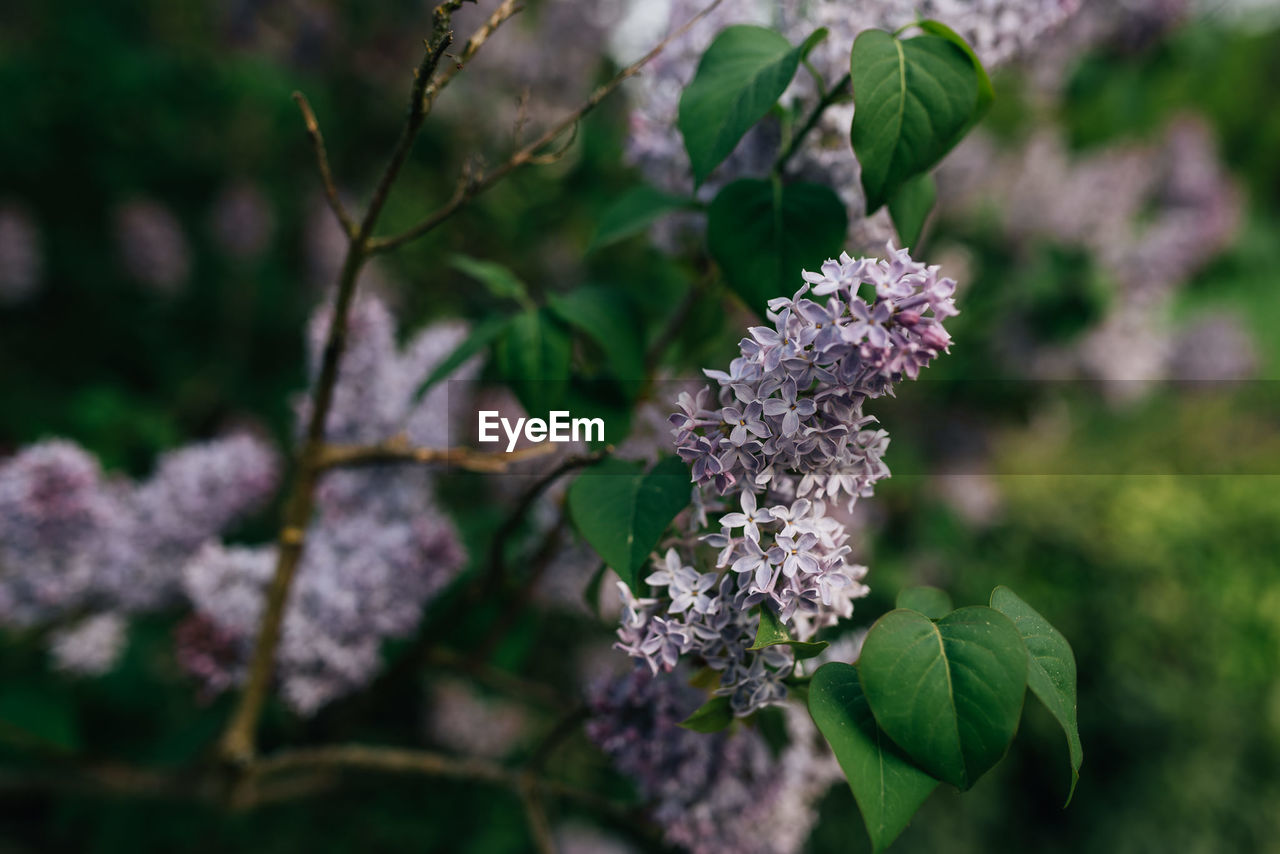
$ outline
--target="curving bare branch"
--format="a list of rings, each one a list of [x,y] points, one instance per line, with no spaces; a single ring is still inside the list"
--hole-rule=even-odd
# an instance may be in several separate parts
[[[324,189],[327,202],[340,223],[346,235],[350,238],[356,234],[356,223],[347,211],[339,195],[332,173],[323,136],[314,112],[304,94],[298,90],[291,94],[301,111],[305,126],[312,143],[318,169]]]
[[[579,123],[581,119],[626,81],[637,74],[673,41],[681,36],[718,6],[723,0],[715,0],[700,12],[664,39],[638,60],[622,70],[606,83],[597,88],[585,101],[536,139],[518,150],[504,163],[470,184],[464,193],[455,196],[419,223],[396,235],[369,240],[369,251],[375,253],[387,252],[427,234],[449,218],[471,200],[498,183],[514,171],[526,165],[536,164],[546,148]]]

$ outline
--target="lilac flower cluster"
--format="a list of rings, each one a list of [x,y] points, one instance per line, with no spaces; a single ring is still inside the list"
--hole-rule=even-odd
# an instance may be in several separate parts
[[[111,670],[119,659],[127,639],[127,621],[118,611],[93,615],[55,632],[50,640],[50,653],[56,668],[68,673],[87,676],[99,676]]]
[[[337,697],[364,686],[379,670],[381,642],[413,632],[425,604],[456,576],[466,558],[455,529],[433,500],[432,475],[420,466],[391,464],[328,472],[317,489],[317,509],[285,615],[277,663],[283,698],[300,714],[310,714]],[[463,328],[449,325],[426,329],[401,349],[396,342],[394,318],[380,301],[370,298],[356,302],[348,326],[348,348],[334,395],[327,436],[333,442],[372,443],[400,434],[419,444],[440,448],[447,443],[447,384],[439,384],[421,399],[414,398],[418,385],[466,334]],[[238,682],[258,631],[264,591],[275,566],[274,547],[246,549],[209,544],[185,568],[185,589],[196,610],[195,620],[180,639],[179,657],[212,694]],[[328,313],[321,311],[312,324],[311,351],[313,370],[317,367]],[[300,423],[305,423],[310,403],[299,402]],[[473,375],[476,365],[467,365],[461,373]]]
[[[114,659],[94,658],[122,645],[106,641],[122,632],[92,615],[132,614],[173,604],[180,597],[182,565],[207,541],[259,506],[276,490],[280,461],[271,446],[248,436],[236,436],[175,450],[163,456],[151,477],[140,483],[105,475],[95,458],[71,442],[53,440],[32,445],[0,465],[0,625],[22,629],[89,614],[89,620],[54,638],[55,659],[68,670],[102,672]]]
[[[786,680],[797,663],[790,648],[781,644],[751,651],[761,617],[756,607],[766,607],[779,616],[797,640],[810,640],[818,630],[852,614],[854,600],[870,592],[862,582],[868,568],[848,562],[847,534],[839,522],[825,515],[824,502],[803,499],[769,508],[757,507],[754,493],[741,494],[742,511],[721,517],[721,533],[704,536],[702,541],[720,548],[715,571],[701,572],[684,561],[674,547],[667,551],[660,568],[646,579],[656,596],[636,599],[621,582],[618,586],[624,602],[618,647],[656,672],[674,670],[682,656],[689,655],[721,675],[715,694],[728,697],[735,714],[746,715],[765,706],[781,703],[787,696]]]
[[[764,608],[780,620],[793,639],[804,641],[852,612],[854,599],[867,595],[866,567],[850,561],[849,531],[833,512],[843,498],[847,511],[889,473],[882,459],[889,438],[863,410],[864,401],[890,392],[895,382],[913,377],[950,344],[942,321],[957,313],[954,303],[955,282],[889,244],[887,260],[848,257],[827,261],[818,273],[802,272],[804,284],[794,296],[770,301],[768,315],[772,326],[753,327],[727,371],[705,371],[719,386],[713,399],[708,388],[679,395],[680,411],[670,417],[678,455],[692,466],[696,498],[692,536],[670,548],[647,581],[654,596],[638,597],[624,587],[618,647],[656,671],[672,671],[684,655],[720,673],[717,694],[727,697],[739,716],[784,700],[795,659],[785,644],[751,650]],[[725,510],[715,531],[697,538],[709,512]],[[697,543],[717,551],[715,558],[698,559]],[[724,497],[736,498],[736,507],[725,506]]]
[[[257,507],[275,491],[279,468],[277,456],[268,445],[245,435],[185,447],[164,455],[151,478],[136,484],[121,478],[107,478],[93,457],[73,443],[55,440],[34,444],[0,465],[0,624],[27,626],[54,620],[74,611],[103,607],[134,613],[173,602],[180,587],[180,566],[202,543]]]
[[[589,697],[588,735],[612,759],[618,770],[635,780],[643,797],[652,804],[651,816],[662,828],[666,842],[698,854],[754,853],[786,854],[800,850],[814,821],[813,803],[836,778],[835,764],[813,738],[814,732],[802,711],[787,721],[792,743],[776,761],[758,731],[747,728],[707,736],[678,726],[698,706],[700,695],[675,674],[653,675],[639,668],[626,676],[597,684]]]
[[[780,24],[784,33],[796,44],[817,29],[824,26],[830,33],[811,53],[810,60],[829,84],[848,71],[849,51],[859,33],[869,29],[897,30],[921,19],[937,20],[951,27],[971,45],[986,67],[993,68],[1015,60],[1048,37],[1080,11],[1084,0],[877,0],[868,4],[846,0],[796,0],[782,4]]]
[[[770,300],[768,316],[773,326],[752,327],[729,371],[705,371],[720,387],[712,409],[706,393],[680,399],[680,412],[672,416],[678,454],[693,467],[695,483],[713,484],[719,493],[770,488],[785,494],[793,489],[784,476],[792,471],[800,478],[793,488],[796,497],[837,498],[843,491],[851,503],[889,473],[881,458],[887,444],[887,434],[871,427],[875,419],[862,413],[863,401],[886,394],[895,382],[912,378],[951,343],[942,321],[957,313],[954,304],[955,280],[939,276],[939,268],[926,266],[889,244],[887,260],[869,258],[828,260],[818,273],[803,272],[805,284],[793,297]]]
[[[966,141],[941,169],[946,216],[971,218],[993,197],[1003,199],[1001,228],[1010,243],[1050,242],[1085,249],[1114,284],[1114,295],[1103,321],[1063,347],[1021,345],[1007,354],[1010,361],[1035,376],[1060,377],[1081,374],[1110,381],[1107,391],[1128,396],[1141,389],[1143,382],[1171,375],[1181,359],[1170,318],[1172,296],[1234,239],[1240,218],[1242,201],[1218,156],[1210,129],[1194,117],[1184,116],[1171,123],[1156,142],[1149,144],[1120,143],[1082,156],[1069,154],[1066,144],[1051,132],[1041,132],[1019,148],[1004,150],[979,134]]]

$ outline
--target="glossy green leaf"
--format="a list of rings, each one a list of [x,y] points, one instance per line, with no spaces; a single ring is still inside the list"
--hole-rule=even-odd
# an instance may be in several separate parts
[[[990,605],[1012,620],[1024,642],[1029,655],[1028,686],[1061,725],[1067,740],[1071,767],[1071,780],[1067,800],[1069,804],[1079,778],[1079,770],[1083,761],[1083,751],[1078,728],[1077,713],[1077,669],[1073,652],[1066,638],[1039,613],[1007,587],[999,586],[991,593]]]
[[[881,851],[894,841],[939,782],[915,766],[877,725],[860,683],[857,669],[848,664],[833,662],[820,667],[809,684],[808,707],[812,717],[834,752],[851,788],[875,851]]]
[[[501,374],[531,416],[541,416],[554,409],[561,408],[568,388],[571,356],[571,342],[569,331],[548,308],[526,310],[513,317],[496,347],[496,362]]]
[[[902,246],[910,248],[916,245],[922,233],[926,221],[936,202],[937,189],[935,180],[930,173],[924,173],[909,180],[897,188],[888,201],[888,209]]]
[[[790,83],[802,58],[826,33],[821,29],[798,47],[793,47],[785,37],[773,30],[755,26],[741,25],[727,28],[720,33],[704,53],[694,76],[681,95],[677,123],[684,140],[696,182],[700,184],[733,150],[748,130],[767,114]]]
[[[579,475],[568,491],[568,510],[578,530],[604,560],[633,591],[637,591],[652,552],[663,533],[674,518],[691,501],[690,470],[676,457],[665,457],[647,474],[635,464],[613,459],[606,460]]]
[[[449,376],[466,362],[480,353],[507,330],[510,320],[506,317],[495,317],[476,325],[469,334],[426,378],[419,386],[415,393],[415,398],[419,398],[435,385]]]
[[[878,724],[918,765],[933,776],[966,790],[1004,755],[1014,735],[1021,712],[1027,681],[1027,653],[1017,629],[1006,616],[990,608],[978,606],[957,609],[935,623],[921,613],[903,609],[893,610],[875,622],[865,639],[858,665],[864,691]]]
[[[953,606],[950,596],[944,591],[938,588],[929,586],[917,586],[902,589],[898,595],[895,602],[897,608],[917,611],[934,620],[940,619],[950,612]]]
[[[975,70],[978,82],[978,97],[971,123],[974,124],[986,114],[995,98],[994,87],[980,59],[965,39],[947,25],[935,20],[923,20],[918,24],[924,32],[947,39],[961,49],[970,60]]]
[[[721,731],[728,727],[733,721],[734,717],[728,696],[713,697],[679,724],[684,728],[703,733],[712,733]]]
[[[966,52],[948,39],[931,33],[902,41],[881,30],[866,30],[855,39],[851,54],[851,77],[856,110],[852,126],[852,147],[858,158],[869,214],[887,202],[905,182],[933,167],[959,141],[978,115],[980,82],[977,71]]]
[[[798,660],[805,660],[817,656],[830,644],[826,641],[807,642],[792,639],[777,614],[767,607],[759,607],[760,621],[754,643],[748,650],[759,650],[770,646],[782,644],[791,646]]]
[[[686,197],[670,194],[647,185],[640,185],[624,193],[604,211],[600,218],[599,225],[590,245],[590,250],[596,250],[640,233],[663,217],[680,210],[697,209],[698,201]]]
[[[769,299],[794,293],[803,283],[802,269],[818,270],[823,261],[836,256],[840,251],[846,235],[847,215],[843,204],[830,188],[818,184],[800,183],[783,186],[765,180],[743,179],[732,183],[722,189],[711,204],[708,217],[708,248],[723,272],[729,287],[763,317]]]
[[[451,259],[451,265],[456,269],[481,283],[494,296],[501,299],[510,299],[518,302],[527,309],[535,305],[529,295],[527,287],[510,269],[498,263],[474,258],[464,255],[454,255]]]
[[[608,359],[615,378],[627,380],[639,380],[645,377],[644,345],[635,321],[636,310],[620,292],[599,286],[584,286],[564,294],[556,294],[549,297],[548,305],[562,320],[580,330],[600,347]]]

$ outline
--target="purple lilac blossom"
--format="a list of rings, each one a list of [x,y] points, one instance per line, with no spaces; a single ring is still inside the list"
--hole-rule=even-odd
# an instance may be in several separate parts
[[[88,676],[99,676],[111,670],[119,658],[127,640],[127,622],[120,613],[111,612],[89,616],[72,625],[56,630],[50,641],[50,653],[56,668],[67,673]]]
[[[1170,367],[1171,377],[1184,381],[1235,381],[1252,378],[1257,374],[1261,359],[1256,341],[1240,317],[1228,311],[1214,311],[1198,316],[1180,330],[1174,344]]]
[[[642,668],[623,676],[599,682],[590,692],[587,734],[613,761],[617,769],[635,781],[667,843],[697,854],[790,854],[801,849],[815,820],[814,803],[838,776],[838,769],[801,708],[791,709],[786,722],[791,743],[776,760],[757,730],[744,728],[713,734],[696,733],[678,726],[700,703],[701,693],[687,685],[678,674],[653,675]]]
[[[956,313],[953,296],[957,283],[889,244],[888,260],[842,257],[822,264],[821,272],[803,272],[804,284],[793,297],[770,300],[768,318],[773,325],[752,327],[729,371],[705,371],[720,386],[712,398],[708,390],[679,399],[680,411],[671,417],[678,454],[695,467],[695,480],[723,493],[771,489],[803,498],[834,500],[845,493],[850,504],[889,473],[881,458],[888,438],[862,410],[865,400],[888,393],[895,382],[912,378],[951,343],[942,321]],[[794,485],[781,480],[790,471],[798,477]]]
[[[283,698],[296,711],[307,716],[337,697],[363,687],[379,671],[382,640],[407,636],[417,627],[423,608],[458,574],[466,557],[453,524],[434,501],[432,473],[420,465],[387,464],[327,472],[317,489],[315,514],[286,611],[277,661]],[[428,328],[400,348],[392,315],[378,299],[358,299],[349,318],[346,354],[341,366],[328,423],[327,439],[343,443],[375,443],[401,434],[417,443],[442,448],[448,439],[448,383],[439,384],[420,400],[414,397],[419,384],[465,335],[465,328],[451,324]],[[186,590],[199,616],[213,631],[192,632],[195,642],[183,653],[208,692],[225,688],[243,678],[243,664],[256,637],[263,593],[275,563],[275,548],[235,549],[211,543],[185,569]],[[321,309],[311,323],[311,366],[317,370],[329,310]],[[310,405],[305,399],[298,404],[299,424],[306,423]],[[475,376],[475,362],[463,366],[454,376]],[[220,654],[230,646],[237,653],[232,659]],[[209,651],[200,649],[199,640],[211,642]]]
[[[1150,381],[1169,376],[1177,358],[1171,314],[1174,295],[1233,240],[1241,216],[1241,197],[1219,159],[1210,129],[1201,120],[1186,115],[1173,121],[1154,143],[1125,143],[1074,156],[1053,132],[1039,133],[1018,149],[1004,150],[977,133],[960,146],[939,172],[945,216],[973,219],[994,197],[1004,201],[999,221],[1005,238],[1016,247],[1041,241],[1085,249],[1115,286],[1107,316],[1064,347],[1034,346],[1030,340],[1009,348],[1008,360],[1033,376],[1059,378],[1080,375],[1106,380],[1108,394],[1131,397]]]
[[[0,464],[0,625],[23,627],[59,621],[81,610],[134,613],[173,604],[181,588],[181,567],[201,544],[260,506],[275,490],[280,465],[273,448],[245,435],[191,445],[164,455],[151,477],[139,483],[105,476],[95,458],[72,443],[58,440],[35,444]]]
[[[679,395],[680,411],[670,417],[678,455],[691,466],[699,500],[691,522],[694,536],[670,546],[645,581],[654,595],[640,598],[620,584],[624,604],[617,646],[656,672],[673,670],[686,655],[720,674],[717,695],[728,696],[734,713],[744,715],[787,698],[786,678],[796,666],[791,648],[779,645],[751,651],[763,607],[779,618],[795,640],[806,640],[852,613],[854,600],[867,594],[865,567],[850,560],[849,532],[835,513],[842,502],[846,513],[889,472],[882,458],[889,439],[862,410],[865,401],[891,392],[894,383],[912,378],[950,344],[942,321],[955,314],[954,282],[889,244],[887,259],[842,257],[825,263],[819,272],[802,272],[803,285],[792,297],[770,300],[767,317],[773,325],[753,327],[727,371],[705,371],[718,387]],[[719,513],[718,530],[696,537],[711,513]],[[698,542],[717,556],[699,559]]]
[[[9,626],[24,627],[43,622],[75,607],[88,596],[94,584],[94,559],[101,543],[109,538],[113,531],[125,524],[127,514],[109,490],[97,460],[70,441],[47,441],[29,447],[0,464],[0,622]]]

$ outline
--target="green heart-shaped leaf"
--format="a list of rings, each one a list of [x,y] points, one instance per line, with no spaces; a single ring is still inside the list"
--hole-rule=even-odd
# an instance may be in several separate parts
[[[718,35],[701,58],[695,76],[681,94],[677,123],[683,137],[697,185],[702,183],[733,150],[748,130],[769,112],[790,83],[803,56],[827,33],[824,29],[816,32],[798,48],[777,32],[763,27],[741,25],[727,28]]]
[[[856,38],[851,53],[851,76],[855,106],[850,140],[861,167],[861,179],[867,199],[867,214],[885,204],[905,182],[932,168],[958,142],[980,114],[980,78],[969,55],[949,39],[932,33],[901,41],[883,30],[866,30]]]
[[[1077,722],[1077,670],[1073,652],[1066,638],[1039,613],[1007,587],[999,586],[991,594],[991,606],[1011,619],[1023,639],[1029,656],[1028,685],[1061,726],[1067,739],[1071,769],[1071,781],[1067,800],[1069,804],[1078,782],[1083,753]]]
[[[987,112],[995,98],[994,88],[987,73],[975,51],[957,32],[939,21],[933,20],[924,20],[919,22],[919,26],[924,32],[947,39],[961,49],[969,59],[975,70],[978,81],[978,99],[971,122],[975,123]]]
[[[769,299],[791,295],[803,284],[802,269],[817,270],[824,261],[838,254],[846,236],[847,214],[841,201],[830,188],[818,184],[800,183],[783,186],[763,180],[745,179],[728,184],[713,200],[709,209],[707,237],[709,250],[723,271],[729,287],[763,317]]]
[[[932,775],[965,790],[1004,756],[1016,730],[1027,685],[1027,653],[1021,637],[1011,620],[992,608],[978,606],[958,609],[936,622],[915,611],[900,609],[889,612],[875,623],[865,639],[858,665],[864,691],[879,725],[913,760]]]
[[[809,686],[808,706],[812,717],[831,747],[851,787],[875,851],[881,851],[893,842],[937,785],[937,781],[915,766],[877,725],[860,683],[857,669],[847,664],[832,662],[819,668]]]
[[[579,531],[603,559],[634,592],[638,590],[643,569],[662,534],[675,517],[691,500],[690,471],[677,457],[665,457],[647,474],[634,464],[612,459],[606,460],[581,474],[570,487],[567,497],[569,512]]]

